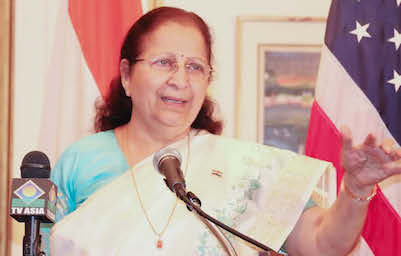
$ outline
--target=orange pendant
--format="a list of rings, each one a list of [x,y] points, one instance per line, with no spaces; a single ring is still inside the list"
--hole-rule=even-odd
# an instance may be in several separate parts
[[[160,249],[163,247],[163,241],[159,239],[157,242],[156,246],[159,250]]]

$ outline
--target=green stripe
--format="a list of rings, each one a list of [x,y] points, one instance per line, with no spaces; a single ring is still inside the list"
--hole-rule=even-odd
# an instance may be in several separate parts
[[[45,207],[45,200],[43,199],[37,199],[30,203],[28,203],[21,199],[14,198],[13,200],[12,198],[12,207],[36,207],[40,208],[41,207]]]

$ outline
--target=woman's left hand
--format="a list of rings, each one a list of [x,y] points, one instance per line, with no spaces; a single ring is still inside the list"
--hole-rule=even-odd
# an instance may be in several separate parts
[[[342,128],[342,164],[344,168],[344,184],[355,193],[362,196],[369,195],[376,184],[391,176],[401,174],[401,148],[396,148],[395,142],[389,139],[384,140],[382,144],[378,145],[375,136],[370,134],[366,137],[364,142],[358,146],[353,146],[352,136],[350,130],[346,128]]]

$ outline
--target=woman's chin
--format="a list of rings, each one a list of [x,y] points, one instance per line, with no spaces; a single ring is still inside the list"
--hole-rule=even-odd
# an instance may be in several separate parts
[[[169,129],[171,128],[172,129],[176,128],[178,132],[178,130],[183,130],[187,129],[191,126],[191,122],[190,122],[183,118],[178,118],[180,119],[174,118],[167,118],[165,117],[160,119],[160,123],[165,127]]]

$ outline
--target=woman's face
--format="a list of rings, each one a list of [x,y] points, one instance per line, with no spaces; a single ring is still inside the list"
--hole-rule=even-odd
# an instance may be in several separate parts
[[[162,25],[144,38],[142,45],[143,51],[138,57],[139,61],[132,65],[130,71],[127,61],[122,60],[121,67],[122,81],[127,95],[131,97],[133,104],[132,118],[137,122],[141,122],[150,128],[155,125],[167,127],[175,127],[181,130],[189,128],[196,117],[204,101],[208,85],[209,69],[206,47],[201,33],[194,25],[181,25],[177,23],[170,22]]]

